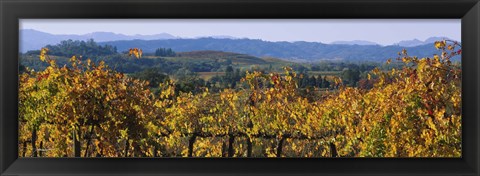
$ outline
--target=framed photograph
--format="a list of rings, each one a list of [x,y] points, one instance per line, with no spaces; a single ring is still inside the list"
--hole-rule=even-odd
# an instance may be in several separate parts
[[[1,16],[0,129],[0,175],[230,175],[234,174],[265,175],[479,175],[479,81],[480,5],[478,0],[375,1],[324,1],[320,0],[290,1],[275,0],[251,1],[202,0],[198,1],[113,1],[1,0],[0,5]]]

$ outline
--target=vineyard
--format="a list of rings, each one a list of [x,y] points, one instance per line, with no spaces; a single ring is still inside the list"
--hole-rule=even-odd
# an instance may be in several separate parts
[[[302,76],[286,66],[284,73],[247,72],[241,82],[246,85],[244,89],[225,89],[217,93],[209,92],[208,88],[203,88],[201,93],[178,93],[175,89],[175,82],[170,80],[160,84],[161,89],[158,94],[151,92],[148,82],[134,79],[111,69],[103,62],[95,63],[88,59],[72,57],[68,66],[60,66],[48,56],[48,49],[41,49],[40,59],[50,65],[43,71],[29,70],[19,76],[19,157],[26,157],[460,157],[462,152],[461,139],[461,68],[450,61],[451,57],[461,54],[460,44],[453,41],[437,41],[435,46],[441,54],[426,58],[410,57],[405,49],[400,52],[396,60],[386,62],[403,62],[403,69],[384,71],[375,68],[368,75],[368,80],[374,82],[373,88],[367,89],[343,86],[340,79],[336,77],[336,91],[327,92],[318,100],[312,100],[298,93],[298,80]],[[130,49],[132,59],[141,58],[141,49]]]

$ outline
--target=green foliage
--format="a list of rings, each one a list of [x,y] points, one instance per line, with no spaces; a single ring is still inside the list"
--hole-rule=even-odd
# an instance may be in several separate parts
[[[157,56],[169,57],[173,57],[177,55],[176,54],[171,48],[166,49],[168,48],[159,48],[156,50],[155,51],[154,55]]]
[[[51,55],[69,57],[74,56],[72,55],[87,57],[93,57],[111,55],[117,53],[117,48],[113,46],[109,45],[98,45],[93,39],[87,40],[89,41],[69,40],[62,41],[56,45],[48,45],[45,47],[49,49],[49,54]],[[30,55],[35,55],[41,53],[38,51],[29,51],[25,54]]]
[[[163,83],[169,80],[170,79],[168,75],[163,73],[159,68],[149,68],[144,70],[130,75],[133,78],[141,80],[148,81],[150,87],[158,87],[160,83]]]
[[[350,86],[356,86],[357,83],[360,79],[360,71],[356,69],[352,70],[351,69],[347,69],[342,72],[342,79],[344,84]]]

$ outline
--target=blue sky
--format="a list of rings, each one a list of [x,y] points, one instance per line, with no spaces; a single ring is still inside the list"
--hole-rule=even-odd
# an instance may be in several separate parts
[[[460,41],[461,37],[461,19],[340,19],[239,19],[20,19],[20,29],[33,29],[54,34],[84,34],[94,32],[111,32],[125,34],[129,35],[140,34],[146,35],[150,34],[167,33],[180,37],[189,38],[203,36],[226,35],[240,38],[244,38],[260,39],[270,41],[304,41],[329,43],[335,41],[366,40],[378,43],[384,45],[392,44],[402,40],[408,40],[415,39],[424,40],[430,37],[437,36],[446,37]]]

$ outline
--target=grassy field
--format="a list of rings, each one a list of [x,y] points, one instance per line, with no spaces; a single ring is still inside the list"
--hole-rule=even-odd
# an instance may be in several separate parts
[[[306,72],[311,76],[312,75],[316,76],[321,75],[322,77],[326,76],[326,78],[329,82],[330,81],[334,80],[335,77],[341,77],[341,73],[343,72],[340,71],[310,71]]]
[[[196,72],[201,79],[208,80],[215,76],[221,76],[225,75],[224,68],[229,65],[233,66],[235,69],[239,69],[243,71],[248,70],[265,70],[269,72],[276,72],[281,74],[284,72],[283,67],[298,64],[308,67],[308,64],[294,63],[276,58],[268,57],[261,58],[244,54],[216,51],[193,51],[189,52],[179,52],[177,56],[173,57],[169,57],[151,56],[147,55],[142,57],[141,59],[148,60],[153,60],[143,63],[139,61],[137,66],[136,62],[132,62],[132,68],[143,67],[147,68],[153,65],[145,65],[145,63],[151,64],[155,59],[163,59],[178,65],[191,65],[209,67],[221,65],[221,67],[214,69],[211,71],[198,71]],[[317,75],[327,76],[327,80],[331,80],[335,77],[341,75],[341,71],[307,71],[308,75],[319,76]],[[48,64],[42,63],[38,60],[38,55],[27,55],[22,60],[22,64],[29,66],[32,65],[40,65],[44,67]],[[69,58],[50,55],[50,58],[56,60],[58,65],[68,64]],[[110,67],[115,68],[116,65],[110,63]],[[115,60],[110,59],[111,62],[115,62]],[[124,57],[128,57],[126,54]]]
[[[225,72],[196,72],[199,76],[201,78],[205,80],[208,80],[215,76],[221,76],[225,75]]]
[[[339,76],[341,73],[341,71],[308,71],[308,74],[311,75],[315,75],[330,76]]]

